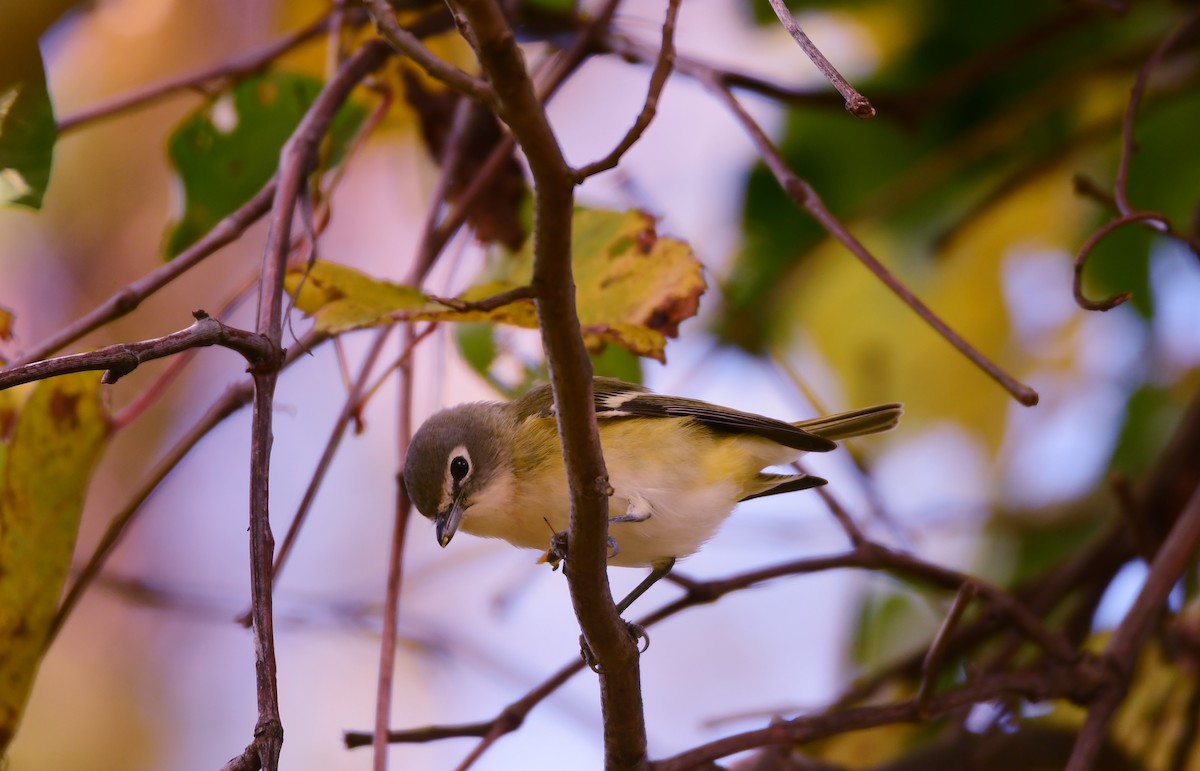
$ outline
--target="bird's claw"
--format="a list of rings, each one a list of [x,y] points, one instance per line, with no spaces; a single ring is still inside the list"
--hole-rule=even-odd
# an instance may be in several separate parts
[[[568,541],[568,534],[566,530],[553,533],[549,549],[544,554],[540,556],[538,561],[550,564],[553,570],[557,570],[560,565],[567,557]]]
[[[649,649],[650,639],[642,625],[626,621],[625,623],[627,631],[636,644],[639,655],[644,653]],[[590,669],[597,674],[602,674],[603,670],[583,635],[579,635],[581,657]]]
[[[564,530],[556,532],[552,535],[549,549],[539,557],[538,562],[550,564],[553,570],[557,570],[561,562],[567,558],[568,532]],[[616,540],[608,535],[606,542],[608,549],[608,560],[618,556],[620,550]]]

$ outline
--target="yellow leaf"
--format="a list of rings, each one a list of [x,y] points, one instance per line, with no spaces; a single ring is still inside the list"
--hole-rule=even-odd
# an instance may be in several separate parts
[[[330,334],[334,334],[391,321],[386,316],[401,311],[416,311],[423,308],[434,310],[445,307],[430,304],[422,293],[414,288],[376,279],[346,266],[318,260],[309,271],[299,267],[289,270],[285,280],[285,288],[290,293],[297,292],[294,307],[314,317],[317,330]]]
[[[619,212],[580,209],[575,212],[572,246],[579,318],[587,345],[594,350],[611,341],[637,354],[663,360],[666,336],[676,336],[680,322],[694,315],[706,286],[702,266],[686,243],[656,235],[653,218],[638,211]],[[423,320],[501,323],[530,328],[537,327],[534,302],[524,299],[490,311],[456,310],[431,300],[414,288],[375,279],[348,267],[318,261],[302,282],[305,270],[298,268],[288,273],[286,285],[290,293],[300,287],[295,307],[314,316],[317,329],[331,334],[398,320]],[[528,246],[519,253],[494,260],[486,277],[455,299],[471,304],[529,283],[532,273],[532,246]]]
[[[907,416],[917,421],[949,418],[971,428],[994,452],[1001,442],[1010,396],[912,311],[839,244],[828,239],[778,293],[784,318],[775,350],[782,357],[799,342],[813,343],[840,378],[847,406],[889,401],[905,402]],[[1000,274],[1006,258],[1015,247],[1071,250],[1083,210],[1059,175],[1048,174],[1018,190],[975,219],[925,270],[887,258],[905,247],[881,233],[856,225],[856,234],[955,331],[1002,368],[1021,379],[1021,364],[1030,360],[1013,342]]]
[[[0,392],[0,505],[0,652],[0,755],[14,734],[30,692],[70,564],[89,478],[109,434],[109,421],[98,392],[99,374],[83,373],[40,382],[18,412],[7,392]]]

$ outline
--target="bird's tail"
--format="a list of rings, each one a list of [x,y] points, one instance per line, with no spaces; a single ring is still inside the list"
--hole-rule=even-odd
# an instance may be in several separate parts
[[[887,403],[798,422],[792,425],[818,436],[835,441],[865,435],[888,431],[897,425],[903,412],[903,406],[898,403]]]

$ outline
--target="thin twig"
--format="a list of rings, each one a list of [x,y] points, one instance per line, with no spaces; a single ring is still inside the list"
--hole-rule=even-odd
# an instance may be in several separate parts
[[[258,719],[251,744],[255,746],[265,771],[277,771],[283,733],[279,711],[273,631],[272,564],[274,541],[270,528],[268,498],[273,401],[279,368],[262,366],[254,372],[255,389],[251,439],[250,553],[252,609],[258,705]],[[391,50],[384,42],[371,40],[350,56],[334,78],[322,89],[280,153],[278,191],[274,201],[263,259],[256,330],[279,349],[282,331],[283,285],[294,209],[304,189],[305,182],[316,161],[318,148],[335,114],[357,84],[383,64]]]
[[[531,285],[523,285],[506,290],[477,301],[465,301],[458,298],[450,298],[431,295],[426,295],[430,301],[443,305],[457,312],[489,312],[520,301],[536,299],[537,293]]]
[[[397,439],[397,469],[395,477],[394,523],[389,559],[380,647],[380,666],[377,684],[375,722],[376,739],[373,748],[373,771],[386,771],[388,742],[385,735],[389,728],[396,657],[395,653],[402,575],[402,560],[411,504],[407,488],[403,481],[403,470],[409,442],[413,433],[412,419],[413,371],[410,354],[399,368],[398,388]],[[412,326],[405,326],[404,353],[411,352],[417,342]]]
[[[232,58],[213,66],[148,85],[59,119],[57,131],[60,136],[90,123],[148,105],[175,92],[212,89],[215,81],[231,80],[262,69],[284,54],[316,37],[330,28],[330,16],[327,12],[314,22],[260,48]],[[362,23],[364,15],[360,12],[354,14],[353,23]]]
[[[933,640],[924,659],[922,679],[916,697],[918,712],[924,717],[928,717],[928,704],[934,694],[944,658],[952,632],[956,629],[960,621],[976,592],[974,584],[970,582],[964,582],[956,594],[948,612]]]
[[[380,35],[399,53],[409,58],[430,76],[450,87],[490,105],[494,103],[495,96],[489,84],[468,74],[435,55],[421,43],[418,37],[397,22],[393,10],[386,0],[367,0],[369,11]]]
[[[574,175],[576,182],[581,182],[594,175],[616,167],[623,156],[641,137],[649,126],[656,114],[658,102],[664,87],[673,69],[675,58],[674,36],[679,7],[681,0],[668,0],[666,16],[662,29],[662,38],[660,47],[651,76],[643,106],[639,114],[624,136],[611,152],[603,158],[575,170]]]
[[[269,341],[259,335],[225,325],[201,310],[192,314],[196,320],[188,328],[157,338],[136,342],[115,344],[91,351],[35,362],[0,372],[0,390],[35,381],[76,372],[104,370],[101,383],[113,384],[144,362],[177,354],[195,348],[217,345],[236,351],[246,358],[253,369],[271,361],[274,350]]]
[[[374,340],[364,356],[359,375],[352,384],[320,458],[284,537],[275,554],[272,571],[273,584],[278,580],[300,530],[304,523],[344,435],[345,429],[351,418],[357,412],[363,391],[392,328],[388,326],[377,331]],[[252,609],[247,610],[236,619],[242,626],[250,626]]]
[[[1124,226],[1134,223],[1145,222],[1151,227],[1161,232],[1165,228],[1163,215],[1156,212],[1140,211],[1116,217],[1098,228],[1085,240],[1074,260],[1072,290],[1075,301],[1082,309],[1094,311],[1108,311],[1124,303],[1132,297],[1132,293],[1127,291],[1118,293],[1102,300],[1093,300],[1086,297],[1083,291],[1083,272],[1088,260],[1096,246],[1108,235]]]
[[[145,390],[113,416],[112,421],[113,431],[119,430],[127,426],[137,419],[156,402],[194,359],[199,350],[192,349],[172,358],[164,370]],[[226,318],[245,300],[257,281],[257,273],[244,279],[241,285],[231,298],[217,314],[217,319]]]
[[[796,22],[791,11],[783,0],[768,0],[780,21],[809,58],[822,74],[842,96],[845,101],[846,109],[858,118],[867,119],[874,117],[875,110],[868,100],[847,81],[812,42]]]
[[[1114,183],[1114,199],[1118,213],[1123,216],[1129,215],[1135,211],[1128,201],[1127,185],[1131,158],[1134,151],[1133,125],[1135,113],[1140,102],[1151,74],[1158,66],[1167,53],[1182,39],[1188,34],[1200,18],[1200,9],[1197,9],[1180,24],[1173,25],[1172,30],[1155,49],[1138,71],[1122,121],[1120,155]]]
[[[763,160],[787,195],[855,256],[898,297],[946,340],[1007,391],[1020,403],[1026,406],[1036,405],[1039,398],[1037,392],[1014,378],[977,350],[944,322],[910,290],[873,256],[825,206],[813,188],[789,169],[787,164],[758,124],[724,84],[706,77],[702,82],[723,102],[728,106],[749,134]]]

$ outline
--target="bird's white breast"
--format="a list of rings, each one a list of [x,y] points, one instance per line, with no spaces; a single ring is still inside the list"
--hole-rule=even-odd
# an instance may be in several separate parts
[[[685,420],[658,419],[649,427],[646,421],[602,421],[600,436],[613,493],[609,506],[609,518],[625,515],[632,499],[643,509],[647,503],[652,515],[643,521],[610,524],[609,535],[616,541],[618,552],[608,562],[621,566],[647,566],[690,555],[711,538],[746,491],[744,485],[764,467],[794,460],[801,453],[759,438],[734,436],[716,437],[702,430],[692,430]],[[536,464],[536,470],[525,470],[518,481],[512,474],[498,476],[467,508],[461,528],[477,536],[502,538],[517,546],[545,550],[554,532],[568,529],[569,501],[565,470],[561,455],[555,454],[550,461]]]

